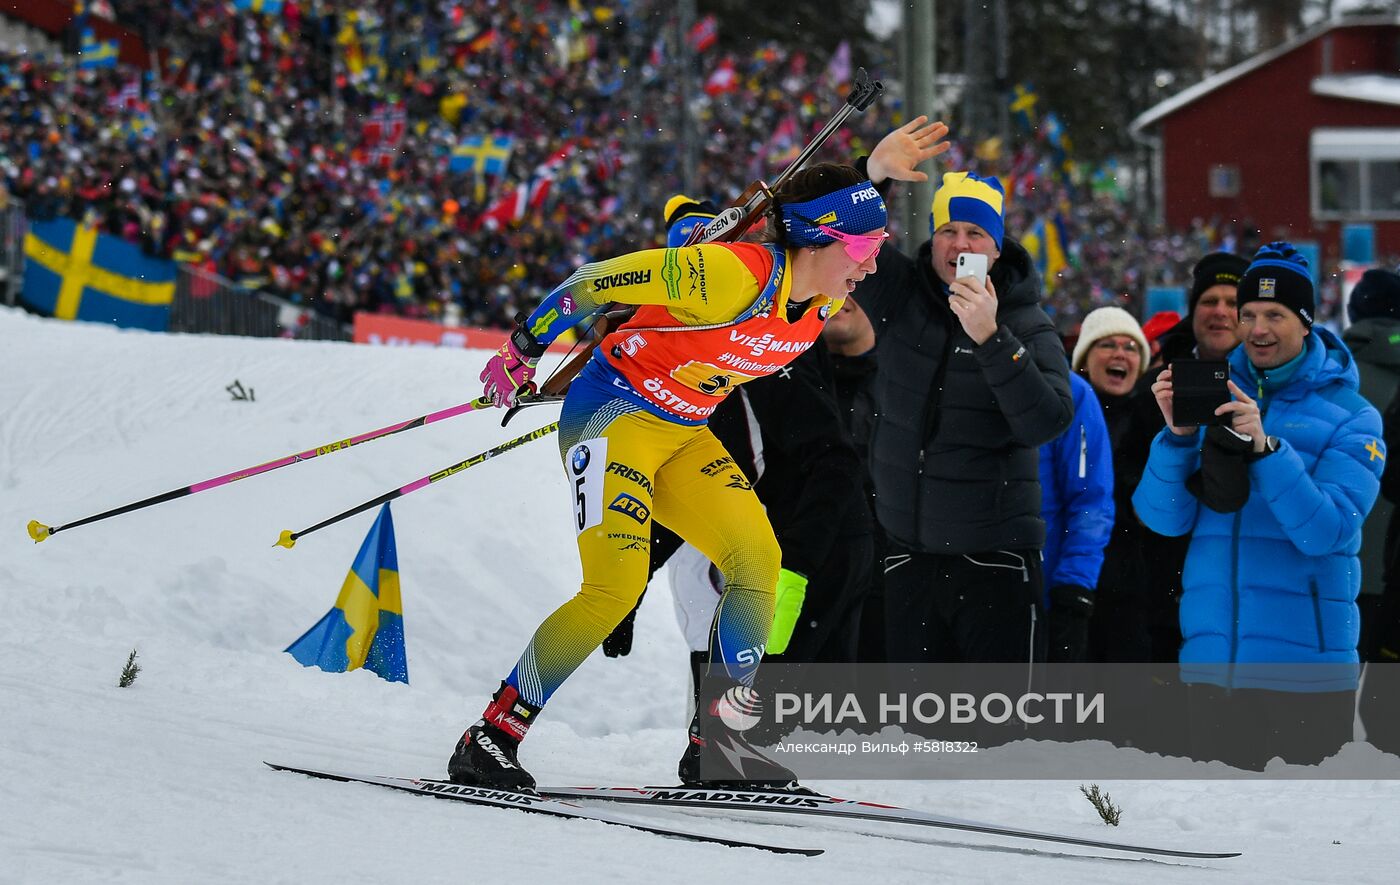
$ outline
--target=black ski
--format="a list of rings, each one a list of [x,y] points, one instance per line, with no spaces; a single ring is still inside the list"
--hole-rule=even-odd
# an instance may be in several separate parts
[[[879,803],[838,798],[815,794],[756,792],[752,791],[645,787],[574,787],[541,789],[540,794],[562,800],[596,800],[645,806],[791,814],[949,829],[1139,854],[1197,859],[1220,859],[1240,856],[1241,852],[1200,852],[1139,845],[1022,829],[938,815],[923,811]]]
[[[823,849],[798,848],[761,842],[745,841],[688,829],[646,824],[606,812],[585,808],[562,799],[512,791],[456,785],[449,782],[424,779],[370,776],[316,770],[265,762],[270,768],[335,781],[375,785],[423,796],[461,801],[484,807],[504,808],[562,818],[590,820],[674,838],[739,848],[749,848],[784,854],[815,856],[823,854]]]

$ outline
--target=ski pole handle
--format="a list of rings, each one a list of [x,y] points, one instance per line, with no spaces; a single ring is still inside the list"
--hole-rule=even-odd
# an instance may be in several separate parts
[[[399,488],[383,494],[303,530],[298,532],[283,530],[275,545],[291,549],[298,539],[323,528],[444,479],[484,462],[498,455],[555,432],[559,426],[559,422],[554,422],[507,441],[455,464],[413,481]]]

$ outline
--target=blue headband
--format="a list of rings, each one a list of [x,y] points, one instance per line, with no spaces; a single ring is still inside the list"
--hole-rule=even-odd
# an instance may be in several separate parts
[[[867,180],[804,202],[781,205],[782,219],[789,243],[796,246],[819,246],[833,242],[833,238],[821,231],[817,225],[825,225],[846,233],[863,234],[887,226],[887,212],[885,204],[872,183]]]

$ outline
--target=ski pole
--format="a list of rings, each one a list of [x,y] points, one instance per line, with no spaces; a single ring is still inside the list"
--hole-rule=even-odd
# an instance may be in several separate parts
[[[275,545],[291,549],[298,539],[325,527],[444,479],[510,450],[555,432],[560,425],[557,421],[502,443],[450,466],[365,502],[299,532],[284,530]]]
[[[228,484],[241,479],[266,473],[279,468],[351,447],[362,443],[426,425],[462,414],[492,407],[492,401],[485,397],[345,439],[333,441],[299,453],[283,457],[257,466],[246,468],[125,505],[72,522],[52,527],[31,519],[27,527],[29,536],[37,543],[58,532],[106,519]],[[553,400],[540,400],[541,405]]]

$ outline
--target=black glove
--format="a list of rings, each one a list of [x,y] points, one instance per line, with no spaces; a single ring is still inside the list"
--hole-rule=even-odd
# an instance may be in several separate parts
[[[1229,513],[1239,511],[1247,501],[1250,492],[1248,468],[1253,450],[1253,442],[1222,426],[1212,425],[1206,431],[1201,453],[1201,469],[1186,479],[1186,488],[1206,506],[1217,512]]]
[[[1050,589],[1050,608],[1048,622],[1049,643],[1048,656],[1049,663],[1081,663],[1086,660],[1088,648],[1089,623],[1094,604],[1094,592],[1082,587],[1073,585],[1056,585]]]
[[[634,634],[634,628],[637,611],[640,605],[640,599],[637,606],[620,622],[603,642],[602,646],[604,653],[607,657],[615,658],[628,655],[632,649]]]

